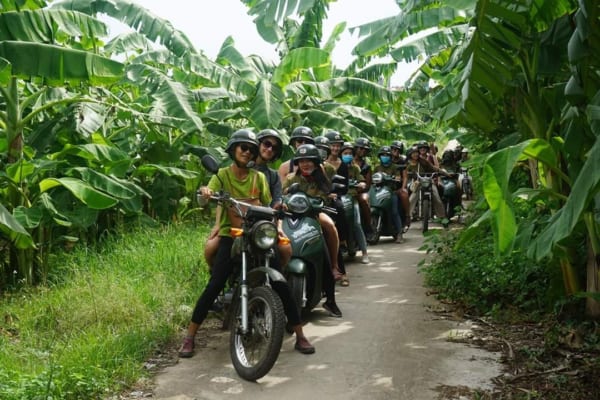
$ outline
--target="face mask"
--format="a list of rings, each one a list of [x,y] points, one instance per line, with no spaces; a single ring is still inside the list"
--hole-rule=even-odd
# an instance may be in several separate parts
[[[379,158],[382,164],[389,164],[391,160],[391,157],[386,155],[381,155]]]
[[[347,155],[342,155],[342,157],[341,158],[343,162],[347,164],[351,162],[352,162],[353,158],[354,157],[350,154],[345,154]]]

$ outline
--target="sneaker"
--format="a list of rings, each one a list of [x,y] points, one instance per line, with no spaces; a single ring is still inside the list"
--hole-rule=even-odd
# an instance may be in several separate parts
[[[303,354],[311,354],[315,353],[315,347],[310,343],[306,337],[302,336],[302,337],[297,338],[294,348],[298,351]]]
[[[189,358],[193,356],[194,354],[194,348],[195,346],[194,337],[186,336],[183,340],[182,346],[180,348],[178,352],[179,352],[179,357],[184,358]]]
[[[331,302],[327,301],[323,303],[322,307],[328,312],[330,316],[340,318],[342,317],[342,313],[341,311],[335,302]]]
[[[370,261],[368,255],[363,255],[361,259],[361,263],[364,264],[369,264]]]
[[[396,238],[395,243],[399,244],[404,243],[403,235],[402,234],[398,234]]]

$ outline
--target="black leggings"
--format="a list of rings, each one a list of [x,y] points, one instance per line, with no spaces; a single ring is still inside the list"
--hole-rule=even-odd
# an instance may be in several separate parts
[[[229,277],[233,271],[234,263],[231,257],[231,250],[233,243],[233,238],[221,235],[210,278],[202,294],[198,299],[192,314],[192,322],[199,324],[203,322],[207,315],[210,308],[225,286]],[[284,311],[290,324],[294,326],[301,323],[300,315],[292,296],[287,282],[272,282],[271,284],[274,290],[282,300]],[[277,269],[278,263],[275,261],[272,266]]]

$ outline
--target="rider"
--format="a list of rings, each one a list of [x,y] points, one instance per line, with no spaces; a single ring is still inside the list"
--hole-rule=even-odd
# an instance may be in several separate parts
[[[284,194],[287,188],[294,183],[300,184],[300,190],[313,197],[321,197],[325,202],[337,196],[331,192],[329,180],[326,175],[325,170],[321,167],[322,161],[317,146],[310,144],[305,144],[298,147],[293,158],[293,163],[298,167],[295,172],[289,174],[283,182]],[[326,300],[323,304],[323,308],[329,312],[331,316],[338,317],[342,317],[342,314],[335,301],[335,280],[340,280],[342,277],[338,264],[339,239],[336,228],[332,219],[326,213],[322,212],[318,214],[318,219],[323,231],[331,263],[331,273],[324,273],[324,288]]]
[[[396,243],[403,243],[403,227],[401,217],[400,206],[399,202],[402,189],[402,184],[399,178],[400,174],[398,166],[392,163],[392,155],[390,146],[385,145],[380,147],[377,154],[380,164],[375,169],[376,172],[382,172],[395,178],[397,185],[393,189],[396,195],[392,197],[392,221],[398,233],[396,240]],[[401,180],[405,182],[405,179]]]
[[[294,151],[302,144],[314,144],[314,134],[311,128],[304,126],[298,126],[291,132],[289,143]],[[295,166],[291,159],[282,163],[278,169],[278,173],[282,182],[283,182],[288,174],[294,171]]]
[[[420,152],[418,146],[414,146],[408,149],[407,154],[408,162],[406,170],[409,175],[414,175],[416,173],[432,173],[436,172],[448,175],[445,171],[433,165],[426,159],[420,156]],[[446,221],[442,224],[447,225],[445,210],[438,191],[437,185],[432,185],[432,201],[435,213],[439,217]],[[412,176],[411,176],[412,182],[409,187],[410,191],[410,214],[412,215],[418,200],[419,181]]]
[[[406,175],[404,172],[406,168],[407,158],[404,154],[405,145],[403,141],[398,140],[394,140],[390,145],[392,156],[392,163],[398,166],[402,177],[402,186],[397,192],[400,199],[402,209],[401,216],[404,225],[403,232],[406,233],[410,226],[411,222],[409,197],[407,188]]]
[[[371,149],[370,142],[367,138],[359,137],[354,141],[354,164],[358,166],[360,170],[360,174],[364,177],[366,186],[365,186],[364,190],[361,190],[357,197],[360,211],[360,215],[365,234],[368,237],[373,234],[369,201],[369,193],[368,193],[372,183],[372,170],[371,166],[368,162],[368,156]]]
[[[269,205],[272,201],[266,178],[263,174],[249,167],[258,154],[258,143],[254,133],[246,129],[242,129],[233,133],[226,146],[226,151],[233,162],[230,166],[219,169],[217,175],[212,176],[207,186],[202,186],[198,191],[206,200],[215,192],[223,189],[230,193],[234,198],[253,204]],[[230,233],[230,227],[240,227],[241,221],[225,209],[217,209],[218,234],[220,238],[216,256],[209,280],[202,294],[197,300],[187,332],[179,351],[179,356],[185,358],[193,356],[194,352],[195,336],[201,324],[206,317],[210,308],[219,294],[223,289],[233,269],[234,264],[231,253],[234,240]],[[304,335],[300,316],[288,286],[285,282],[273,282],[272,286],[281,298],[288,321],[296,335],[295,349],[304,354],[314,353],[315,349]]]
[[[314,138],[314,143],[315,145],[318,149],[320,155],[323,162],[326,161],[329,156],[331,152],[329,139],[327,137],[323,136],[318,136]]]
[[[357,187],[348,189],[348,194],[355,198],[359,202],[358,198],[365,193],[367,186],[365,178],[364,178],[358,165],[354,163],[355,157],[355,148],[353,144],[345,141],[341,148],[341,156],[342,162],[348,166],[348,175],[349,179],[357,182]],[[362,253],[361,263],[365,264],[369,264],[369,258],[367,252],[367,244],[365,235],[362,229],[360,213],[356,213],[354,220],[354,233],[359,247]],[[347,276],[344,276],[346,283],[344,285],[344,279],[342,279],[342,285],[346,287],[349,283]]]

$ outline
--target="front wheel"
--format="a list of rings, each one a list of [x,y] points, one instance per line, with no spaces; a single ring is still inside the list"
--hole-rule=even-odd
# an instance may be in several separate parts
[[[372,245],[376,245],[379,241],[381,233],[381,215],[377,214],[379,215],[373,216],[372,215],[371,221],[371,225],[372,231],[368,238],[367,239],[368,243]]]
[[[280,352],[284,334],[285,318],[282,302],[277,294],[269,287],[261,286],[249,290],[248,299],[248,331],[245,335],[241,331],[241,302],[237,302],[235,310],[236,322],[231,326],[230,337],[230,353],[233,365],[239,376],[248,381],[254,381],[261,378],[269,372],[275,363]]]
[[[428,231],[428,226],[430,217],[431,207],[430,203],[430,199],[426,198],[424,198],[422,202],[422,232],[425,233]]]

